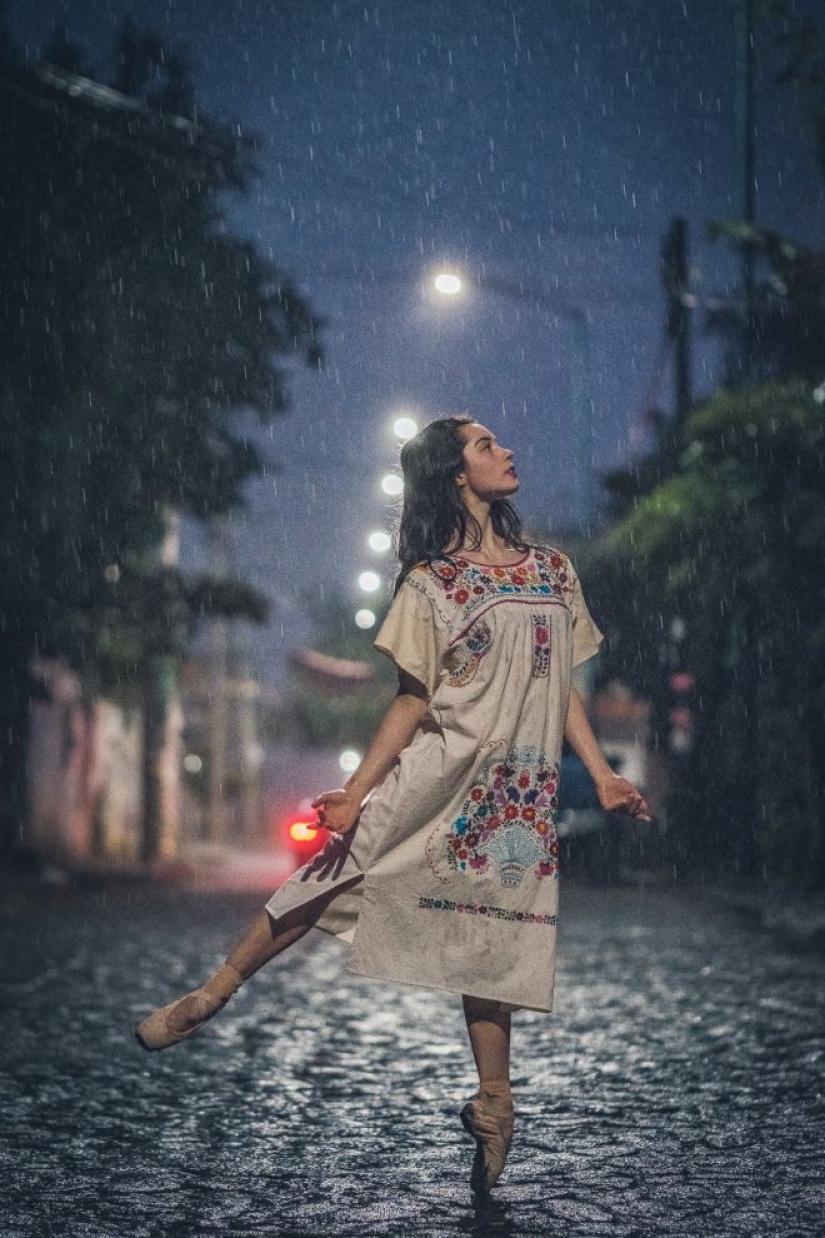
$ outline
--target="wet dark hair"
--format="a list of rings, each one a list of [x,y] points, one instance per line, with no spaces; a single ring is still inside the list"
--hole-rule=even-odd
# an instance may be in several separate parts
[[[431,563],[439,559],[447,559],[462,545],[467,534],[480,546],[482,530],[464,503],[456,478],[465,466],[462,427],[475,423],[469,414],[444,418],[431,422],[403,446],[400,457],[404,483],[404,497],[398,532],[398,555],[401,565],[395,587],[396,592],[412,568],[419,563]],[[513,505],[507,499],[496,499],[491,503],[490,512],[494,532],[514,548],[525,551],[529,548],[522,540],[521,521]]]

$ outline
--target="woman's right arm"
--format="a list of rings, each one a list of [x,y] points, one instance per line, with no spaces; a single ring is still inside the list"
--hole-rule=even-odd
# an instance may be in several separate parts
[[[318,808],[320,824],[334,833],[345,833],[352,829],[358,819],[363,801],[372,789],[384,778],[403,749],[409,745],[427,710],[428,695],[424,686],[413,676],[400,672],[398,693],[382,719],[375,736],[358,768],[343,787],[319,795],[313,801],[313,807]]]

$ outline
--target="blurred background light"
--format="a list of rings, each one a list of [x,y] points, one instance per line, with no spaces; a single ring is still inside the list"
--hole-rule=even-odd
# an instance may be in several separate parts
[[[454,296],[461,292],[462,282],[458,276],[450,272],[441,272],[435,277],[434,284],[437,291],[443,295]]]
[[[399,475],[393,473],[387,474],[382,478],[381,487],[385,494],[392,496],[399,496],[403,491],[403,481]]]
[[[403,442],[407,441],[415,436],[418,432],[418,423],[412,418],[408,416],[400,416],[394,421],[393,429],[396,436]]]
[[[381,582],[380,576],[374,571],[362,571],[358,577],[358,582],[359,588],[365,592],[374,592],[379,589]]]
[[[377,553],[384,553],[391,549],[392,543],[391,537],[385,531],[375,531],[369,535],[368,542],[371,549]]]

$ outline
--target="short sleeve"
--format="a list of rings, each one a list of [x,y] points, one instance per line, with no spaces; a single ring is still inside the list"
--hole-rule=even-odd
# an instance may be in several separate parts
[[[432,603],[426,595],[405,578],[374,641],[375,648],[389,656],[400,670],[407,672],[425,686],[431,697],[438,685],[442,650],[437,631]]]
[[[584,599],[579,579],[572,564],[568,562],[570,581],[572,585],[571,605],[573,629],[573,643],[572,664],[573,668],[596,654],[603,639],[603,635],[591,617]]]

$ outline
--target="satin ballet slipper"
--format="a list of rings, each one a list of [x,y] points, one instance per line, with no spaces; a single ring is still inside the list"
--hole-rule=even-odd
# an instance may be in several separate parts
[[[156,1009],[135,1028],[135,1035],[139,1044],[148,1051],[157,1051],[174,1045],[189,1037],[214,1016],[231,998],[244,981],[238,970],[226,963],[198,989],[161,1008]],[[184,1003],[191,1000],[193,1021],[181,1030],[173,1026],[171,1017]]]
[[[476,1141],[476,1152],[471,1172],[470,1187],[477,1193],[488,1193],[498,1180],[504,1168],[512,1141],[514,1125],[514,1112],[509,1090],[499,1089],[491,1091],[481,1088],[478,1094],[462,1108],[460,1115],[464,1127]]]

